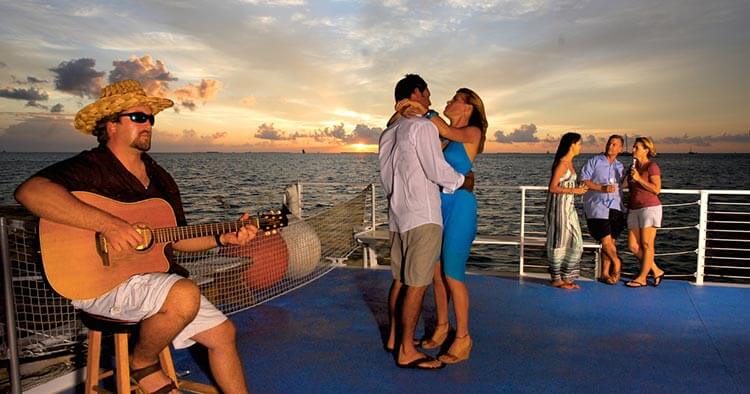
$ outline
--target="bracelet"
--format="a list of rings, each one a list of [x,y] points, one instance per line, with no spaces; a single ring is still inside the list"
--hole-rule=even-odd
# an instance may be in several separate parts
[[[422,116],[428,120],[435,116],[439,115],[437,111],[430,109],[432,110],[429,110]]]
[[[214,236],[216,244],[217,247],[221,247],[225,246],[221,241],[221,234],[215,234]]]

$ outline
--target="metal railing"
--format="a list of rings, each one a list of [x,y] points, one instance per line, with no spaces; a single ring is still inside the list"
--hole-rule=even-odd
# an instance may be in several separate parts
[[[675,278],[685,277],[694,278],[696,285],[703,285],[706,278],[712,278],[714,282],[738,283],[750,281],[750,199],[750,190],[711,190],[663,189],[660,194],[664,210],[664,225],[658,231],[655,257],[667,262],[668,277]],[[504,233],[484,234],[480,232],[478,236],[487,238],[506,235],[518,236],[519,243],[518,268],[521,275],[530,267],[541,268],[543,264],[529,264],[528,243],[529,238],[544,237],[543,216],[538,210],[543,209],[545,199],[537,194],[546,192],[546,186],[506,186],[481,184],[475,190],[481,213],[483,204],[497,198],[507,203],[506,193],[519,193],[517,205],[506,205],[505,211],[517,212],[516,221],[503,223]],[[387,224],[387,206],[379,184],[373,183],[371,195],[369,228],[363,230],[372,230]],[[313,186],[305,188],[309,192],[343,186],[335,183],[302,184]],[[627,250],[626,241],[621,238],[620,251],[631,259],[635,257]],[[584,230],[585,241],[593,242]],[[636,261],[630,263],[631,268],[638,266]],[[585,221],[581,215],[581,224],[585,229]],[[503,220],[509,216],[502,212]],[[480,212],[480,226],[483,219]],[[694,268],[680,268],[689,265]],[[669,264],[675,260],[678,264]],[[681,269],[673,269],[674,265]]]

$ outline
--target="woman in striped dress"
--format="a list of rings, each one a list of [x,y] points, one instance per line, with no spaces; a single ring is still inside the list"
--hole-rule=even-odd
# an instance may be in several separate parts
[[[566,133],[562,137],[558,147],[552,167],[552,174],[549,184],[545,213],[546,247],[552,286],[565,289],[576,289],[581,287],[574,282],[578,277],[580,260],[583,248],[582,236],[577,213],[574,204],[574,196],[584,194],[587,190],[587,186],[576,186],[577,177],[573,162],[573,158],[581,152],[581,135],[577,133]]]

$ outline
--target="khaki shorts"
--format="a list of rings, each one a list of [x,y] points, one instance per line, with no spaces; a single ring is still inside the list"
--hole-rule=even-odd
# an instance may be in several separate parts
[[[629,229],[645,228],[652,227],[660,228],[662,220],[662,207],[661,205],[655,206],[638,209],[630,210],[627,217],[627,223]]]
[[[408,286],[417,287],[428,286],[432,281],[436,262],[439,256],[442,240],[442,226],[435,224],[425,224],[412,229],[404,233],[390,232],[391,244],[391,268],[394,279],[400,281]]]
[[[119,320],[132,321],[141,321],[157,313],[163,305],[172,286],[183,277],[175,274],[159,273],[152,273],[141,275],[134,275],[114,289],[95,299],[72,301],[73,306],[88,313]],[[183,329],[172,342],[174,347],[178,349],[189,347],[196,342],[189,338],[197,334],[219,325],[228,318],[221,312],[202,295],[198,313],[194,320]]]

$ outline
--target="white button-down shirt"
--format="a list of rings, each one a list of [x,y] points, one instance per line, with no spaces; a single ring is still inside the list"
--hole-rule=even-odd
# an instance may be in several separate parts
[[[447,193],[452,193],[464,183],[464,176],[454,170],[444,159],[436,127],[429,120],[421,118],[401,118],[384,131],[381,135],[379,145],[379,166],[381,182],[389,202],[389,223],[390,231],[402,233],[421,225],[432,223],[442,226],[440,187]]]

